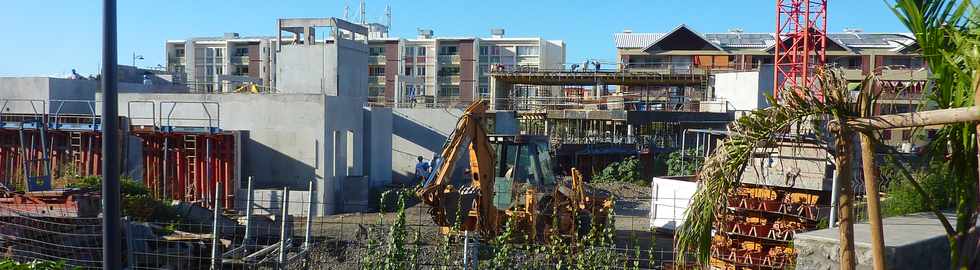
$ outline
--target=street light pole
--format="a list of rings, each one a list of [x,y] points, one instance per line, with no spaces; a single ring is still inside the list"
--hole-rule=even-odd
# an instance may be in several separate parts
[[[117,88],[117,27],[116,0],[103,0],[103,38],[102,73],[101,84],[103,92],[103,107],[102,122],[103,126],[102,147],[103,158],[102,165],[102,172],[103,176],[102,187],[103,217],[103,269],[116,270],[122,269],[122,261],[120,211],[120,200],[118,143],[117,124],[118,119]]]

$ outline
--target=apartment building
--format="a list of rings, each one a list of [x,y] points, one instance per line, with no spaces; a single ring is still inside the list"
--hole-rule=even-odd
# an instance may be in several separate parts
[[[721,33],[700,33],[686,25],[680,25],[668,32],[642,33],[627,30],[613,35],[620,69],[627,70],[651,70],[663,72],[705,72],[714,73],[748,71],[755,71],[772,64],[776,39],[774,33],[749,33],[737,30]],[[866,33],[859,30],[849,30],[841,33],[830,33],[826,48],[827,62],[842,69],[847,79],[856,82],[861,80],[870,73],[877,73],[883,90],[876,113],[887,114],[914,111],[919,104],[928,73],[926,64],[918,54],[914,38],[908,33]],[[913,134],[913,130],[882,131],[882,139],[893,145],[909,144],[918,145],[933,133],[926,131],[921,134]],[[653,91],[645,88],[627,88],[627,91]],[[773,72],[771,68],[765,72]]]
[[[272,85],[275,72],[275,54],[274,49],[275,37],[242,37],[237,33],[227,33],[220,37],[199,37],[182,40],[170,40],[166,41],[167,71],[175,75],[175,82],[185,84],[193,91],[204,92],[224,92],[233,91],[243,84],[252,84],[267,88]]]
[[[561,69],[565,59],[565,45],[563,41],[537,38],[504,37],[504,29],[491,30],[491,37],[435,37],[432,30],[421,29],[415,39],[387,38],[373,39],[369,41],[369,95],[374,102],[406,104],[404,103],[443,105],[458,102],[465,102],[481,97],[489,97],[489,72],[493,69],[532,69],[536,70]],[[545,96],[561,94],[543,87],[526,87],[526,91]]]

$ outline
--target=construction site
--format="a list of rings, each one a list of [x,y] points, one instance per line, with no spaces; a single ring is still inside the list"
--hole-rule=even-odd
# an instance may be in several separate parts
[[[267,24],[277,32],[245,37],[237,33],[165,41],[166,64],[155,70],[131,66],[112,67],[118,83],[103,83],[102,78],[0,77],[0,263],[57,262],[55,269],[108,269],[107,198],[103,184],[118,174],[121,254],[115,254],[124,269],[831,269],[847,264],[873,269],[942,269],[958,263],[950,258],[951,224],[963,216],[952,204],[935,207],[928,202],[882,215],[879,209],[895,209],[904,180],[892,175],[920,175],[880,164],[895,160],[926,160],[926,151],[948,123],[925,117],[906,124],[867,117],[912,113],[925,107],[933,80],[915,33],[828,32],[827,1],[776,0],[775,32],[700,32],[680,21],[671,29],[613,32],[608,49],[616,50],[616,60],[567,59],[564,40],[504,36],[504,29],[492,28],[489,37],[442,37],[420,27],[416,38],[390,37],[391,8],[385,8],[385,23],[367,22],[362,0],[359,22],[346,13],[343,18],[280,18]],[[835,116],[830,105],[795,114],[775,114],[804,105],[838,100],[830,86],[846,93],[843,104],[861,103],[865,88],[878,94],[860,115]],[[838,134],[856,137],[873,133],[877,148],[861,144],[851,152]],[[768,135],[744,127],[781,118],[797,119],[794,125],[757,126]],[[106,167],[107,156],[118,157],[118,164]],[[728,158],[744,162],[729,166]]]

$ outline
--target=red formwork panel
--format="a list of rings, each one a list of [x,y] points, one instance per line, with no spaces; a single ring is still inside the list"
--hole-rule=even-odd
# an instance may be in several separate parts
[[[43,138],[47,146],[42,148],[41,141],[42,137],[39,131],[34,129],[0,129],[0,182],[9,187],[22,185],[24,180],[24,173],[26,168],[32,175],[38,175],[44,173],[44,162],[29,162],[25,169],[25,160],[41,160],[44,156],[44,149],[48,149],[47,155],[50,160],[51,174],[57,185],[61,177],[81,177],[97,175],[101,175],[101,134],[97,132],[87,132],[52,130],[47,130]],[[21,136],[25,138],[21,144]]]
[[[223,207],[231,210],[234,206],[234,195],[237,188],[235,177],[235,161],[236,155],[235,134],[230,132],[218,133],[187,133],[150,131],[133,133],[142,140],[143,166],[143,180],[154,195],[174,200],[191,201],[198,201],[208,207],[214,207],[216,185],[222,185],[222,191],[217,198],[221,198]]]

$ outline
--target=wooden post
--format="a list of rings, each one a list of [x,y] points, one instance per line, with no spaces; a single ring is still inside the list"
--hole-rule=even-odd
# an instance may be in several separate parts
[[[861,147],[861,156],[868,211],[871,234],[871,240],[873,263],[874,270],[882,270],[886,269],[884,253],[883,230],[882,217],[880,211],[880,202],[878,186],[878,172],[875,163],[875,149],[872,131],[859,131]],[[873,106],[871,99],[867,98],[862,98],[860,106],[860,116],[864,117],[868,117],[872,115]],[[873,89],[863,89],[865,97],[869,96]],[[865,87],[873,87],[873,85],[869,85]]]
[[[871,228],[872,252],[874,265],[874,269],[879,270],[886,269],[884,254],[883,231],[882,217],[880,211],[880,203],[879,192],[877,182],[878,177],[877,172],[877,167],[875,166],[874,147],[871,136],[868,132],[861,132],[860,135],[864,180],[869,218]]]
[[[838,187],[838,204],[837,209],[838,213],[840,242],[840,270],[853,270],[855,267],[855,258],[853,232],[854,217],[852,208],[853,204],[853,193],[851,169],[851,154],[853,149],[852,145],[853,133],[845,128],[838,132],[836,142],[836,156],[835,156],[837,167],[835,171],[841,184]]]

